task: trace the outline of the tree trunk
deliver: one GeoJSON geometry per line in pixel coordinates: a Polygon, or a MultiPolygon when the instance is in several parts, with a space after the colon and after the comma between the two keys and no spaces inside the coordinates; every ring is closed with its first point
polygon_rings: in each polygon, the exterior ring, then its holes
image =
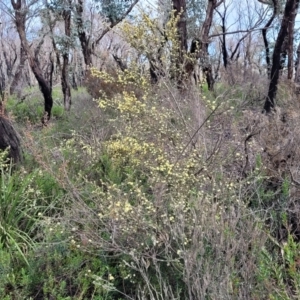
{"type": "Polygon", "coordinates": [[[206,78],[209,90],[213,90],[214,86],[214,79],[213,77],[211,63],[210,65],[209,58],[208,48],[209,42],[209,34],[212,23],[214,10],[225,0],[208,0],[208,4],[206,10],[206,16],[202,27],[201,34],[201,39],[199,55],[200,55],[202,62],[202,67],[204,71],[206,74],[206,78]]]}
{"type": "Polygon", "coordinates": [[[299,84],[300,82],[300,42],[297,49],[297,58],[295,66],[295,83],[299,84]]]}
{"type": "Polygon", "coordinates": [[[175,78],[177,82],[178,88],[182,88],[184,80],[185,74],[185,70],[184,65],[185,55],[187,52],[187,34],[186,11],[186,1],[184,0],[172,0],[173,6],[173,8],[175,12],[175,17],[178,18],[177,24],[178,44],[178,51],[177,55],[174,59],[174,68],[175,66],[174,72],[175,78]]]}
{"type": "Polygon", "coordinates": [[[299,0],[298,2],[296,1],[294,10],[291,17],[291,21],[289,22],[288,31],[288,50],[287,48],[288,54],[288,79],[291,80],[292,80],[293,76],[293,71],[294,59],[293,55],[294,49],[294,31],[295,21],[298,9],[299,4],[299,0]]]}
{"type": "Polygon", "coordinates": [[[20,82],[21,82],[23,74],[23,72],[26,60],[26,53],[23,47],[21,45],[20,50],[20,58],[19,65],[12,81],[10,88],[10,94],[12,94],[16,92],[18,97],[21,97],[21,88],[18,87],[20,82]]]}
{"type": "MultiPolygon", "coordinates": [[[[6,68],[6,73],[5,75],[2,68],[1,69],[1,75],[3,78],[2,80],[6,81],[5,85],[6,87],[7,88],[10,84],[13,78],[14,70],[17,60],[18,56],[16,48],[17,47],[11,44],[9,48],[6,48],[4,45],[4,40],[2,37],[1,42],[3,58],[5,62],[6,68]]],[[[3,61],[1,61],[0,66],[2,67],[3,65],[3,61]]]]}
{"type": "Polygon", "coordinates": [[[90,43],[90,38],[88,38],[85,32],[84,24],[83,19],[83,2],[82,0],[78,0],[78,4],[76,7],[77,16],[76,17],[76,22],[78,35],[80,42],[84,59],[86,66],[91,66],[92,64],[92,51],[90,43]]]}
{"type": "Polygon", "coordinates": [[[184,0],[173,0],[173,8],[175,11],[175,17],[179,17],[179,19],[177,23],[177,28],[179,41],[179,45],[181,53],[179,54],[181,54],[187,51],[187,32],[186,13],[186,1],[184,0]]]}
{"type": "Polygon", "coordinates": [[[211,64],[208,64],[208,66],[204,68],[203,69],[203,70],[205,74],[207,84],[208,88],[208,90],[212,91],[214,88],[214,83],[215,83],[213,75],[212,68],[211,64]]]}
{"type": "Polygon", "coordinates": [[[8,156],[9,160],[10,158],[14,164],[19,163],[22,159],[21,149],[19,137],[14,128],[11,124],[7,117],[0,115],[0,149],[3,150],[9,149],[8,156]]]}
{"type": "Polygon", "coordinates": [[[20,140],[17,133],[14,128],[11,124],[9,120],[5,115],[5,106],[7,95],[6,91],[4,91],[0,89],[0,149],[4,151],[8,149],[8,159],[9,159],[15,164],[21,161],[22,159],[22,155],[21,151],[20,140]]]}
{"type": "Polygon", "coordinates": [[[37,60],[32,53],[26,37],[25,28],[27,9],[22,7],[23,0],[11,0],[12,5],[14,9],[15,15],[15,22],[19,36],[21,41],[21,45],[26,53],[28,58],[29,64],[33,73],[34,73],[35,77],[38,82],[41,91],[44,97],[44,109],[45,113],[41,123],[45,124],[48,122],[51,116],[51,112],[53,104],[52,93],[52,86],[46,81],[44,77],[41,69],[37,60]]]}
{"type": "Polygon", "coordinates": [[[293,75],[293,54],[294,46],[293,48],[294,34],[294,25],[292,22],[289,24],[288,33],[288,55],[288,77],[286,77],[290,80],[292,79],[293,75]]]}
{"type": "Polygon", "coordinates": [[[206,16],[204,22],[202,26],[201,35],[202,47],[202,51],[206,51],[209,41],[209,34],[212,23],[214,10],[224,1],[222,0],[220,0],[218,3],[217,0],[208,0],[208,4],[206,10],[206,16]]]}
{"type": "Polygon", "coordinates": [[[224,9],[223,16],[217,9],[216,11],[220,17],[221,18],[222,26],[221,24],[222,32],[222,37],[221,44],[223,60],[224,67],[226,70],[228,63],[228,54],[226,42],[226,27],[225,20],[227,11],[227,7],[225,7],[224,9]]]}
{"type": "Polygon", "coordinates": [[[225,22],[222,26],[223,39],[222,44],[222,51],[224,67],[226,70],[228,63],[228,55],[226,41],[226,37],[225,32],[226,34],[225,22]]]}
{"type": "Polygon", "coordinates": [[[262,29],[262,33],[265,49],[266,60],[267,66],[267,70],[268,78],[270,78],[271,70],[270,51],[269,45],[267,37],[267,31],[271,25],[277,13],[278,1],[279,0],[272,0],[273,4],[273,13],[271,17],[264,28],[262,29]]]}
{"type": "Polygon", "coordinates": [[[280,30],[276,41],[272,59],[272,63],[271,76],[268,93],[264,106],[264,111],[269,114],[275,106],[275,99],[278,87],[279,73],[281,65],[280,59],[281,59],[282,48],[286,35],[287,37],[288,31],[289,23],[292,22],[294,13],[296,13],[296,9],[299,3],[299,0],[287,0],[282,21],[280,30]]]}
{"type": "Polygon", "coordinates": [[[64,107],[66,111],[69,111],[71,107],[71,88],[69,80],[69,57],[70,41],[69,41],[71,34],[71,6],[72,0],[68,0],[68,5],[67,9],[64,10],[63,15],[65,27],[65,34],[67,38],[66,42],[65,43],[65,48],[63,52],[63,57],[62,76],[61,80],[62,84],[62,89],[64,97],[64,107]]]}

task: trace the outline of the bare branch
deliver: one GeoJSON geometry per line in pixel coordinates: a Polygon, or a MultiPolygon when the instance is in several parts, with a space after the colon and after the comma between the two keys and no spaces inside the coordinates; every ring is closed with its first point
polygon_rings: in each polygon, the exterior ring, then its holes
{"type": "Polygon", "coordinates": [[[254,28],[252,29],[242,30],[238,30],[230,32],[221,33],[215,34],[210,35],[209,38],[217,37],[225,35],[235,34],[240,33],[248,33],[256,31],[259,31],[263,29],[261,28],[254,28]]]}

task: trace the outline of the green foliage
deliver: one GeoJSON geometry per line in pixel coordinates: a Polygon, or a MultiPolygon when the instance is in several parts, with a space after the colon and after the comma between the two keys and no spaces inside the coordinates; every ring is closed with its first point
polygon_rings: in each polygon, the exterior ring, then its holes
{"type": "Polygon", "coordinates": [[[53,298],[58,299],[116,299],[115,293],[109,293],[103,288],[94,283],[96,276],[103,276],[108,278],[110,273],[107,264],[106,258],[99,256],[91,258],[88,253],[83,252],[78,249],[75,243],[64,234],[63,227],[58,223],[49,223],[47,219],[43,219],[40,223],[42,225],[43,239],[43,243],[27,252],[28,265],[17,264],[15,259],[12,259],[3,248],[0,248],[1,265],[0,268],[0,295],[1,299],[13,299],[17,298],[22,299],[33,299],[37,298],[49,299],[53,298]]]}
{"type": "Polygon", "coordinates": [[[10,169],[5,171],[2,167],[1,172],[1,200],[0,207],[2,212],[0,218],[0,240],[3,248],[5,248],[13,255],[17,251],[22,258],[27,262],[24,252],[35,246],[33,240],[36,233],[36,219],[39,214],[53,214],[58,211],[56,200],[61,198],[63,194],[62,189],[58,187],[56,183],[52,177],[44,173],[40,170],[36,170],[28,174],[24,169],[13,173],[10,169]]]}
{"type": "MultiPolygon", "coordinates": [[[[14,95],[9,98],[7,104],[7,109],[9,113],[13,115],[14,119],[18,122],[22,123],[29,122],[33,124],[40,123],[43,115],[44,111],[43,97],[38,89],[33,88],[25,91],[24,92],[29,94],[24,100],[20,101],[20,99],[16,99],[14,95]]],[[[54,100],[54,104],[52,110],[52,118],[61,118],[64,113],[62,102],[58,99],[62,99],[62,93],[58,88],[54,88],[52,94],[54,100]]]]}
{"type": "MultiPolygon", "coordinates": [[[[203,23],[205,17],[206,1],[204,0],[189,0],[191,1],[186,1],[186,5],[187,9],[186,14],[187,14],[186,18],[187,22],[188,37],[191,39],[197,36],[197,33],[201,27],[203,23]]],[[[172,9],[172,2],[167,0],[160,0],[157,5],[158,5],[158,13],[160,14],[160,18],[164,21],[169,19],[171,15],[172,9]]]]}
{"type": "Polygon", "coordinates": [[[54,105],[52,109],[52,117],[57,118],[61,118],[64,114],[64,110],[63,106],[54,105]]]}
{"type": "Polygon", "coordinates": [[[19,122],[26,122],[28,121],[32,123],[36,123],[41,120],[41,118],[43,114],[43,108],[42,103],[32,102],[30,104],[22,102],[18,103],[14,100],[10,100],[7,105],[8,111],[13,113],[15,119],[19,122]]]}
{"type": "Polygon", "coordinates": [[[96,6],[99,10],[102,15],[109,20],[110,23],[113,23],[117,21],[121,20],[126,16],[126,12],[132,4],[135,1],[131,0],[130,1],[122,0],[115,0],[111,1],[103,0],[94,0],[94,1],[99,4],[96,6]]]}
{"type": "Polygon", "coordinates": [[[28,197],[31,192],[30,186],[32,181],[32,176],[26,176],[22,178],[14,174],[12,174],[10,170],[6,171],[2,168],[1,171],[1,184],[0,188],[1,198],[0,206],[1,210],[0,221],[0,242],[2,246],[7,249],[12,256],[13,256],[16,251],[27,262],[24,252],[25,249],[33,247],[33,244],[30,235],[34,227],[34,222],[31,213],[32,206],[28,197]]]}
{"type": "Polygon", "coordinates": [[[259,288],[262,293],[270,299],[298,299],[300,295],[300,277],[298,267],[299,269],[299,243],[295,242],[294,238],[289,234],[287,240],[282,247],[277,244],[275,245],[280,247],[280,249],[272,250],[262,249],[259,256],[259,267],[257,275],[257,282],[260,286],[259,288]],[[266,289],[262,289],[262,287],[267,287],[266,289]]]}
{"type": "Polygon", "coordinates": [[[285,178],[282,184],[282,195],[284,199],[287,199],[289,197],[290,191],[290,182],[288,178],[285,178]]]}

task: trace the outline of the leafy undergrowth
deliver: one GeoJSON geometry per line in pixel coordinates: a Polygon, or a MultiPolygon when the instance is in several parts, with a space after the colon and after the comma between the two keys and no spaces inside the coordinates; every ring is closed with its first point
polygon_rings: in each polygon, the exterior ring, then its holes
{"type": "MultiPolygon", "coordinates": [[[[289,116],[283,123],[280,113],[269,118],[257,114],[250,93],[224,85],[213,94],[194,86],[191,92],[177,92],[170,82],[162,80],[154,89],[146,78],[133,66],[123,73],[91,72],[104,87],[114,82],[119,88],[101,96],[94,102],[84,91],[79,95],[71,113],[53,121],[44,129],[18,124],[22,132],[25,159],[23,165],[13,172],[4,166],[1,177],[0,256],[0,299],[298,299],[300,295],[300,255],[297,201],[297,154],[295,123],[298,119],[289,116]]],[[[20,112],[12,107],[13,115],[20,112]]]]}

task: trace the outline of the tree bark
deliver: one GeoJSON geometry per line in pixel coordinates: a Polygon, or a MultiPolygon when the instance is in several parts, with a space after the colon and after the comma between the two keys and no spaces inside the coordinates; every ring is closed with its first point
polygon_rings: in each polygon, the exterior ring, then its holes
{"type": "Polygon", "coordinates": [[[268,94],[266,98],[264,106],[264,111],[269,114],[275,106],[275,99],[278,87],[279,75],[280,68],[281,64],[280,60],[282,51],[282,47],[286,36],[287,36],[288,32],[289,23],[292,22],[293,14],[296,13],[296,9],[299,3],[299,0],[287,0],[285,7],[284,12],[283,18],[281,23],[281,27],[276,41],[272,59],[272,63],[271,76],[269,87],[268,94]]]}
{"type": "Polygon", "coordinates": [[[291,21],[289,22],[288,31],[288,50],[287,48],[288,54],[288,79],[291,80],[292,80],[293,76],[293,71],[294,59],[293,55],[294,49],[294,31],[295,21],[298,9],[299,3],[299,1],[296,1],[291,18],[291,21]]]}
{"type": "MultiPolygon", "coordinates": [[[[222,51],[224,67],[226,70],[228,63],[228,55],[226,41],[226,37],[224,33],[223,36],[222,47],[222,51]]],[[[225,33],[226,31],[225,24],[222,18],[222,32],[225,33]]]]}
{"type": "Polygon", "coordinates": [[[4,45],[4,42],[3,37],[1,40],[3,57],[6,65],[6,73],[8,85],[11,81],[13,76],[13,70],[17,60],[18,55],[17,53],[16,46],[12,44],[9,45],[11,46],[7,49],[4,45]]]}
{"type": "Polygon", "coordinates": [[[8,159],[9,159],[15,164],[21,161],[22,159],[22,155],[20,141],[19,137],[17,133],[14,128],[5,114],[5,105],[7,98],[7,92],[3,90],[0,87],[0,149],[4,151],[8,149],[8,159]]]}
{"type": "Polygon", "coordinates": [[[76,22],[78,35],[80,42],[84,59],[86,66],[91,66],[92,64],[92,51],[90,43],[90,37],[87,36],[85,31],[83,19],[83,0],[78,0],[78,4],[76,6],[76,13],[77,11],[76,22]]]}
{"type": "Polygon", "coordinates": [[[300,81],[300,43],[298,44],[297,53],[297,58],[295,66],[295,83],[298,83],[299,85],[300,81]]]}
{"type": "Polygon", "coordinates": [[[8,157],[14,164],[19,163],[22,159],[20,140],[14,128],[7,117],[3,115],[0,115],[0,149],[3,150],[9,149],[8,152],[8,157]]]}
{"type": "Polygon", "coordinates": [[[24,68],[26,60],[26,53],[23,47],[21,45],[20,50],[20,55],[19,64],[17,68],[17,70],[12,81],[10,88],[10,94],[17,92],[17,96],[20,97],[21,95],[21,89],[18,89],[18,85],[22,79],[23,73],[24,68]]]}
{"type": "Polygon", "coordinates": [[[63,50],[63,57],[62,76],[61,81],[62,85],[62,89],[64,97],[64,107],[66,111],[69,111],[71,107],[71,86],[69,80],[69,51],[70,47],[71,27],[71,8],[72,0],[68,0],[67,3],[67,7],[63,12],[63,16],[65,28],[65,33],[66,37],[65,46],[63,50]]]}

